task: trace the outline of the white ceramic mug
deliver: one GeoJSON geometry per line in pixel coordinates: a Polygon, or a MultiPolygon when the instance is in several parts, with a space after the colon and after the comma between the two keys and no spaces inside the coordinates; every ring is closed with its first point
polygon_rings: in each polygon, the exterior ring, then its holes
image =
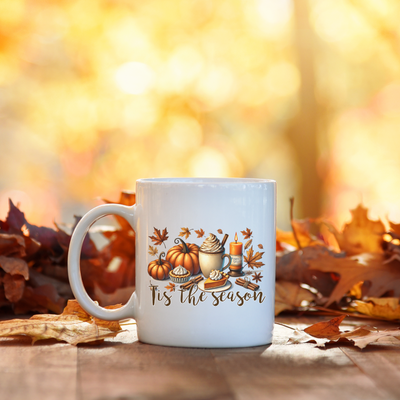
{"type": "Polygon", "coordinates": [[[276,184],[273,180],[224,178],[173,178],[169,179],[141,179],[136,182],[136,204],[132,206],[109,204],[99,206],[91,210],[81,219],[72,236],[68,256],[69,279],[74,295],[84,309],[92,315],[105,320],[116,320],[131,318],[136,319],[139,340],[146,343],[171,346],[217,348],[265,345],[271,342],[274,318],[276,206],[276,184]],[[136,288],[129,301],[121,308],[112,310],[100,307],[87,294],[82,282],[79,262],[82,243],[89,228],[97,219],[110,214],[115,214],[124,217],[136,232],[136,288]],[[240,239],[235,245],[243,254],[243,277],[238,278],[224,274],[223,280],[210,282],[201,273],[199,265],[199,247],[207,235],[212,233],[220,237],[228,233],[230,242],[237,231],[240,239]],[[154,241],[156,229],[165,234],[162,241],[154,241]],[[149,255],[149,245],[157,249],[158,254],[154,256],[149,255]]]}

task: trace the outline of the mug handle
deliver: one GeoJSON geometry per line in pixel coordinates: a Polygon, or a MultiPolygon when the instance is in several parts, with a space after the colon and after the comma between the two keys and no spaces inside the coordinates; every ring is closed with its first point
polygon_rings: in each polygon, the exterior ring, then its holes
{"type": "Polygon", "coordinates": [[[126,219],[127,221],[132,220],[135,212],[136,206],[127,206],[116,204],[105,204],[94,208],[84,215],[77,225],[72,235],[68,253],[68,272],[71,288],[74,295],[83,309],[91,315],[98,318],[109,321],[130,318],[134,318],[134,310],[136,294],[134,291],[127,304],[117,309],[105,309],[94,302],[87,293],[84,287],[81,275],[80,266],[80,255],[84,238],[92,224],[102,217],[112,214],[118,215],[126,219]]]}
{"type": "Polygon", "coordinates": [[[222,257],[222,259],[226,257],[230,258],[229,259],[229,263],[228,261],[227,265],[224,266],[221,271],[225,270],[226,268],[230,267],[231,263],[232,263],[232,259],[230,255],[228,254],[224,254],[222,257]]]}

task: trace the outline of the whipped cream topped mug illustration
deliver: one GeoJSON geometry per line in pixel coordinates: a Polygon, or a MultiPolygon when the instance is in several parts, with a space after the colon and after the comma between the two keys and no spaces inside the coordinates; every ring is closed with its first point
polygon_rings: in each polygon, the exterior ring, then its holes
{"type": "Polygon", "coordinates": [[[227,239],[229,235],[226,233],[221,243],[215,234],[210,233],[210,235],[208,236],[200,247],[199,252],[199,260],[200,268],[203,274],[206,278],[210,276],[211,271],[216,270],[225,270],[231,265],[232,259],[229,254],[225,254],[225,250],[224,246],[227,239]],[[224,258],[228,258],[228,263],[224,266],[223,264],[224,258]]]}
{"type": "Polygon", "coordinates": [[[276,206],[276,181],[264,179],[238,178],[161,178],[157,179],[141,179],[136,182],[136,205],[105,204],[92,209],[80,220],[72,235],[68,256],[68,269],[71,288],[76,298],[84,309],[93,316],[106,320],[117,320],[132,318],[136,320],[139,340],[146,343],[171,346],[216,348],[257,346],[271,343],[274,318],[276,206]],[[135,290],[127,303],[118,309],[105,309],[91,299],[84,288],[80,270],[80,254],[84,238],[91,225],[100,218],[112,214],[116,214],[126,219],[135,231],[136,269],[136,281],[135,290]],[[227,269],[237,255],[239,252],[240,273],[227,269]],[[235,238],[236,251],[232,246],[225,252],[225,244],[228,237],[235,238]]]}

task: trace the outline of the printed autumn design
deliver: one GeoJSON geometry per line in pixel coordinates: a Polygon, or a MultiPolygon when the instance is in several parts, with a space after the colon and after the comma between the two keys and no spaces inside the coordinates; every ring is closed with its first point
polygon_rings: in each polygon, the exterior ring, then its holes
{"type": "Polygon", "coordinates": [[[188,237],[192,234],[191,233],[189,228],[181,228],[181,232],[179,234],[180,237],[184,237],[187,241],[188,237]]]}
{"type": "Polygon", "coordinates": [[[201,238],[203,237],[205,233],[203,229],[198,229],[200,230],[195,230],[196,235],[197,233],[197,238],[201,238]]]}
{"type": "Polygon", "coordinates": [[[260,274],[262,273],[255,273],[253,274],[252,275],[252,280],[256,282],[261,282],[261,279],[264,277],[260,274]]]}
{"type": "Polygon", "coordinates": [[[149,237],[154,243],[155,245],[159,245],[164,244],[165,247],[165,243],[164,243],[168,238],[168,233],[167,228],[163,229],[162,233],[161,234],[161,230],[154,228],[154,235],[149,237]]]}
{"type": "Polygon", "coordinates": [[[158,254],[158,251],[157,247],[149,245],[148,254],[152,256],[154,256],[158,254]]]}
{"type": "Polygon", "coordinates": [[[243,235],[245,240],[247,239],[251,239],[250,238],[252,235],[252,231],[248,228],[246,228],[246,230],[241,231],[242,235],[243,235]]]}
{"type": "Polygon", "coordinates": [[[260,261],[264,253],[263,251],[262,253],[258,252],[254,253],[253,247],[251,247],[247,252],[246,256],[244,256],[244,260],[248,267],[252,268],[251,269],[255,268],[259,268],[263,266],[265,264],[264,263],[260,261]]]}
{"type": "Polygon", "coordinates": [[[165,286],[165,289],[167,289],[171,292],[175,291],[176,287],[176,285],[174,283],[170,282],[169,284],[165,286]]]}

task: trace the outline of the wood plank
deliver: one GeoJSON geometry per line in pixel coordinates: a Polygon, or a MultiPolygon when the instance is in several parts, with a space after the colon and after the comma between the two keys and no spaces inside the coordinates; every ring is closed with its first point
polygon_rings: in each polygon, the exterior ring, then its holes
{"type": "Polygon", "coordinates": [[[43,400],[72,400],[76,398],[77,352],[77,348],[68,344],[56,343],[50,344],[46,343],[31,345],[30,339],[0,339],[0,398],[10,400],[25,400],[28,398],[34,400],[38,399],[43,400]]]}
{"type": "Polygon", "coordinates": [[[362,350],[360,349],[347,347],[341,349],[358,367],[361,371],[371,379],[380,390],[386,393],[386,399],[400,399],[400,388],[399,384],[400,380],[400,348],[396,346],[382,346],[377,344],[373,344],[362,350]]]}
{"type": "Polygon", "coordinates": [[[358,369],[348,357],[338,348],[332,348],[325,350],[317,348],[312,344],[303,344],[291,345],[286,344],[289,335],[285,327],[276,325],[274,332],[274,340],[273,344],[264,348],[254,348],[246,353],[244,349],[227,351],[219,350],[213,350],[217,364],[223,375],[225,375],[232,390],[235,394],[235,398],[242,400],[263,398],[274,399],[283,399],[310,400],[314,399],[335,400],[339,398],[382,400],[387,399],[387,394],[375,385],[375,382],[358,369]]]}
{"type": "Polygon", "coordinates": [[[149,345],[135,341],[131,343],[117,343],[118,337],[113,341],[94,347],[87,346],[78,348],[78,390],[82,399],[117,398],[164,399],[232,399],[233,395],[224,378],[217,369],[214,358],[209,350],[205,349],[179,348],[149,345]]]}

